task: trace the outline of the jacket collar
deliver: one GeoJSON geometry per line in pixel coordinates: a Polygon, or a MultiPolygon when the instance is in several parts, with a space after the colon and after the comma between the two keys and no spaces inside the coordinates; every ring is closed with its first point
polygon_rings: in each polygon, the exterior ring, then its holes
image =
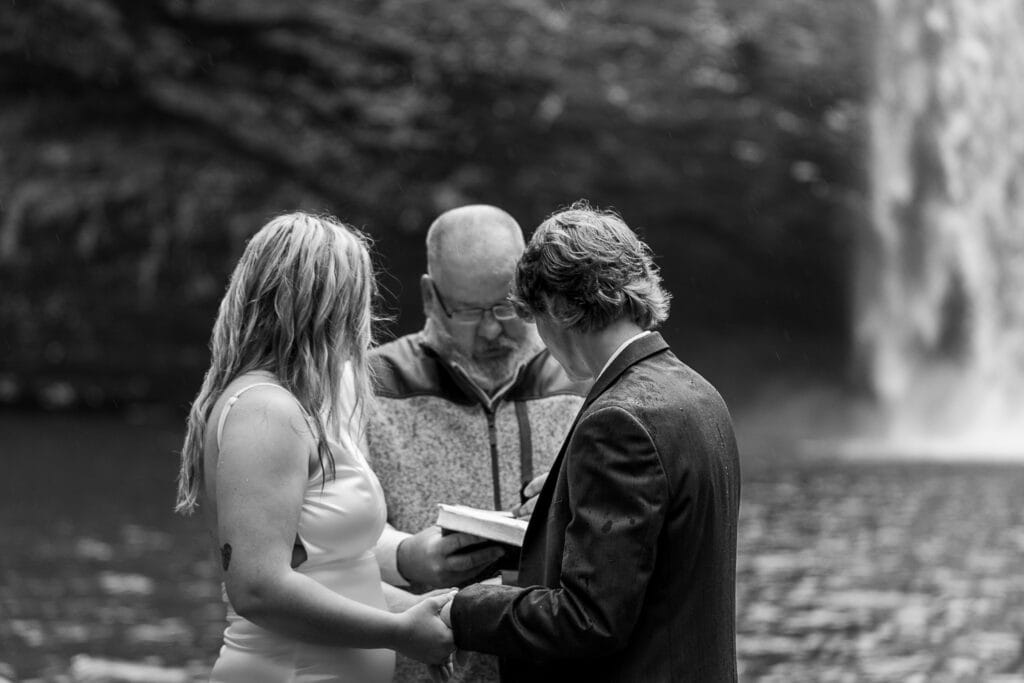
{"type": "Polygon", "coordinates": [[[503,386],[498,389],[493,396],[488,395],[482,388],[478,386],[459,364],[436,349],[430,341],[427,335],[421,331],[418,336],[417,342],[425,354],[435,359],[438,364],[467,398],[479,404],[488,412],[493,412],[498,404],[502,401],[509,392],[520,383],[529,366],[537,360],[546,350],[543,346],[539,347],[536,352],[526,358],[517,366],[512,378],[503,386]]]}
{"type": "Polygon", "coordinates": [[[620,377],[628,368],[644,359],[669,348],[660,333],[653,332],[634,341],[617,356],[612,363],[598,378],[585,399],[583,409],[588,406],[620,377]]]}

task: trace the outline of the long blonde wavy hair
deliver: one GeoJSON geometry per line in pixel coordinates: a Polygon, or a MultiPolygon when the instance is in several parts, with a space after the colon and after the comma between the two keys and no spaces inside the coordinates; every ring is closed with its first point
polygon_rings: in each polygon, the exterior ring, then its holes
{"type": "Polygon", "coordinates": [[[182,451],[175,511],[188,516],[197,508],[203,483],[203,458],[206,428],[213,406],[231,381],[244,373],[261,370],[273,374],[297,399],[309,417],[316,438],[319,463],[325,481],[334,475],[335,462],[328,444],[328,436],[338,434],[342,426],[341,403],[342,377],[345,361],[350,363],[356,398],[346,419],[357,430],[372,396],[367,358],[372,339],[371,301],[376,289],[367,236],[333,218],[297,212],[278,216],[261,228],[248,242],[221,303],[211,336],[211,363],[200,390],[191,407],[182,451]]]}

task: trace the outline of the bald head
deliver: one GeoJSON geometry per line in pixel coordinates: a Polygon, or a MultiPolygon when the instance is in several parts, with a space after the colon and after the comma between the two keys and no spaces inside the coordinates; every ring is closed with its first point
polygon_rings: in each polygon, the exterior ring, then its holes
{"type": "Polygon", "coordinates": [[[487,392],[492,392],[512,378],[520,364],[538,351],[540,342],[534,327],[517,317],[494,313],[495,306],[507,307],[507,298],[518,260],[525,248],[522,232],[517,222],[505,211],[489,205],[469,205],[447,211],[437,218],[428,231],[427,242],[428,273],[420,277],[421,295],[427,320],[423,336],[441,356],[459,365],[478,386],[487,392]],[[476,312],[480,316],[467,320],[453,318],[454,312],[476,312]]]}
{"type": "Polygon", "coordinates": [[[497,207],[486,205],[469,205],[449,210],[439,216],[429,228],[426,241],[428,274],[440,283],[456,278],[462,280],[492,279],[496,277],[511,278],[515,265],[525,246],[521,228],[512,216],[497,207]]]}

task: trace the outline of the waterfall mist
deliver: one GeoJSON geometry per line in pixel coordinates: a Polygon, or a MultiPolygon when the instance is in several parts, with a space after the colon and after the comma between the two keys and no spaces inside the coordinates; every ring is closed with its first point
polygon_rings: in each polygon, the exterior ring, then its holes
{"type": "Polygon", "coordinates": [[[911,455],[1024,456],[1024,161],[1024,4],[1017,0],[877,0],[877,33],[874,94],[870,106],[870,224],[860,231],[853,296],[855,362],[859,372],[881,403],[885,449],[911,455]]]}

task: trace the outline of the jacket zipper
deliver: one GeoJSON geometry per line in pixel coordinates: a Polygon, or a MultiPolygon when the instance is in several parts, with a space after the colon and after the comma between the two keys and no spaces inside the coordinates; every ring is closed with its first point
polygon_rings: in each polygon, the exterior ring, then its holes
{"type": "Polygon", "coordinates": [[[501,510],[502,506],[500,486],[500,478],[495,415],[493,411],[485,409],[485,413],[487,418],[488,436],[491,458],[492,480],[492,485],[494,496],[494,510],[501,510]]]}
{"type": "Polygon", "coordinates": [[[456,363],[446,363],[454,376],[461,378],[464,385],[468,385],[471,391],[477,398],[487,418],[488,437],[491,460],[493,498],[495,511],[503,509],[500,486],[499,454],[497,441],[496,418],[496,411],[503,401],[506,394],[519,380],[529,363],[522,365],[509,383],[497,391],[493,397],[489,397],[481,390],[476,385],[456,363]]]}

